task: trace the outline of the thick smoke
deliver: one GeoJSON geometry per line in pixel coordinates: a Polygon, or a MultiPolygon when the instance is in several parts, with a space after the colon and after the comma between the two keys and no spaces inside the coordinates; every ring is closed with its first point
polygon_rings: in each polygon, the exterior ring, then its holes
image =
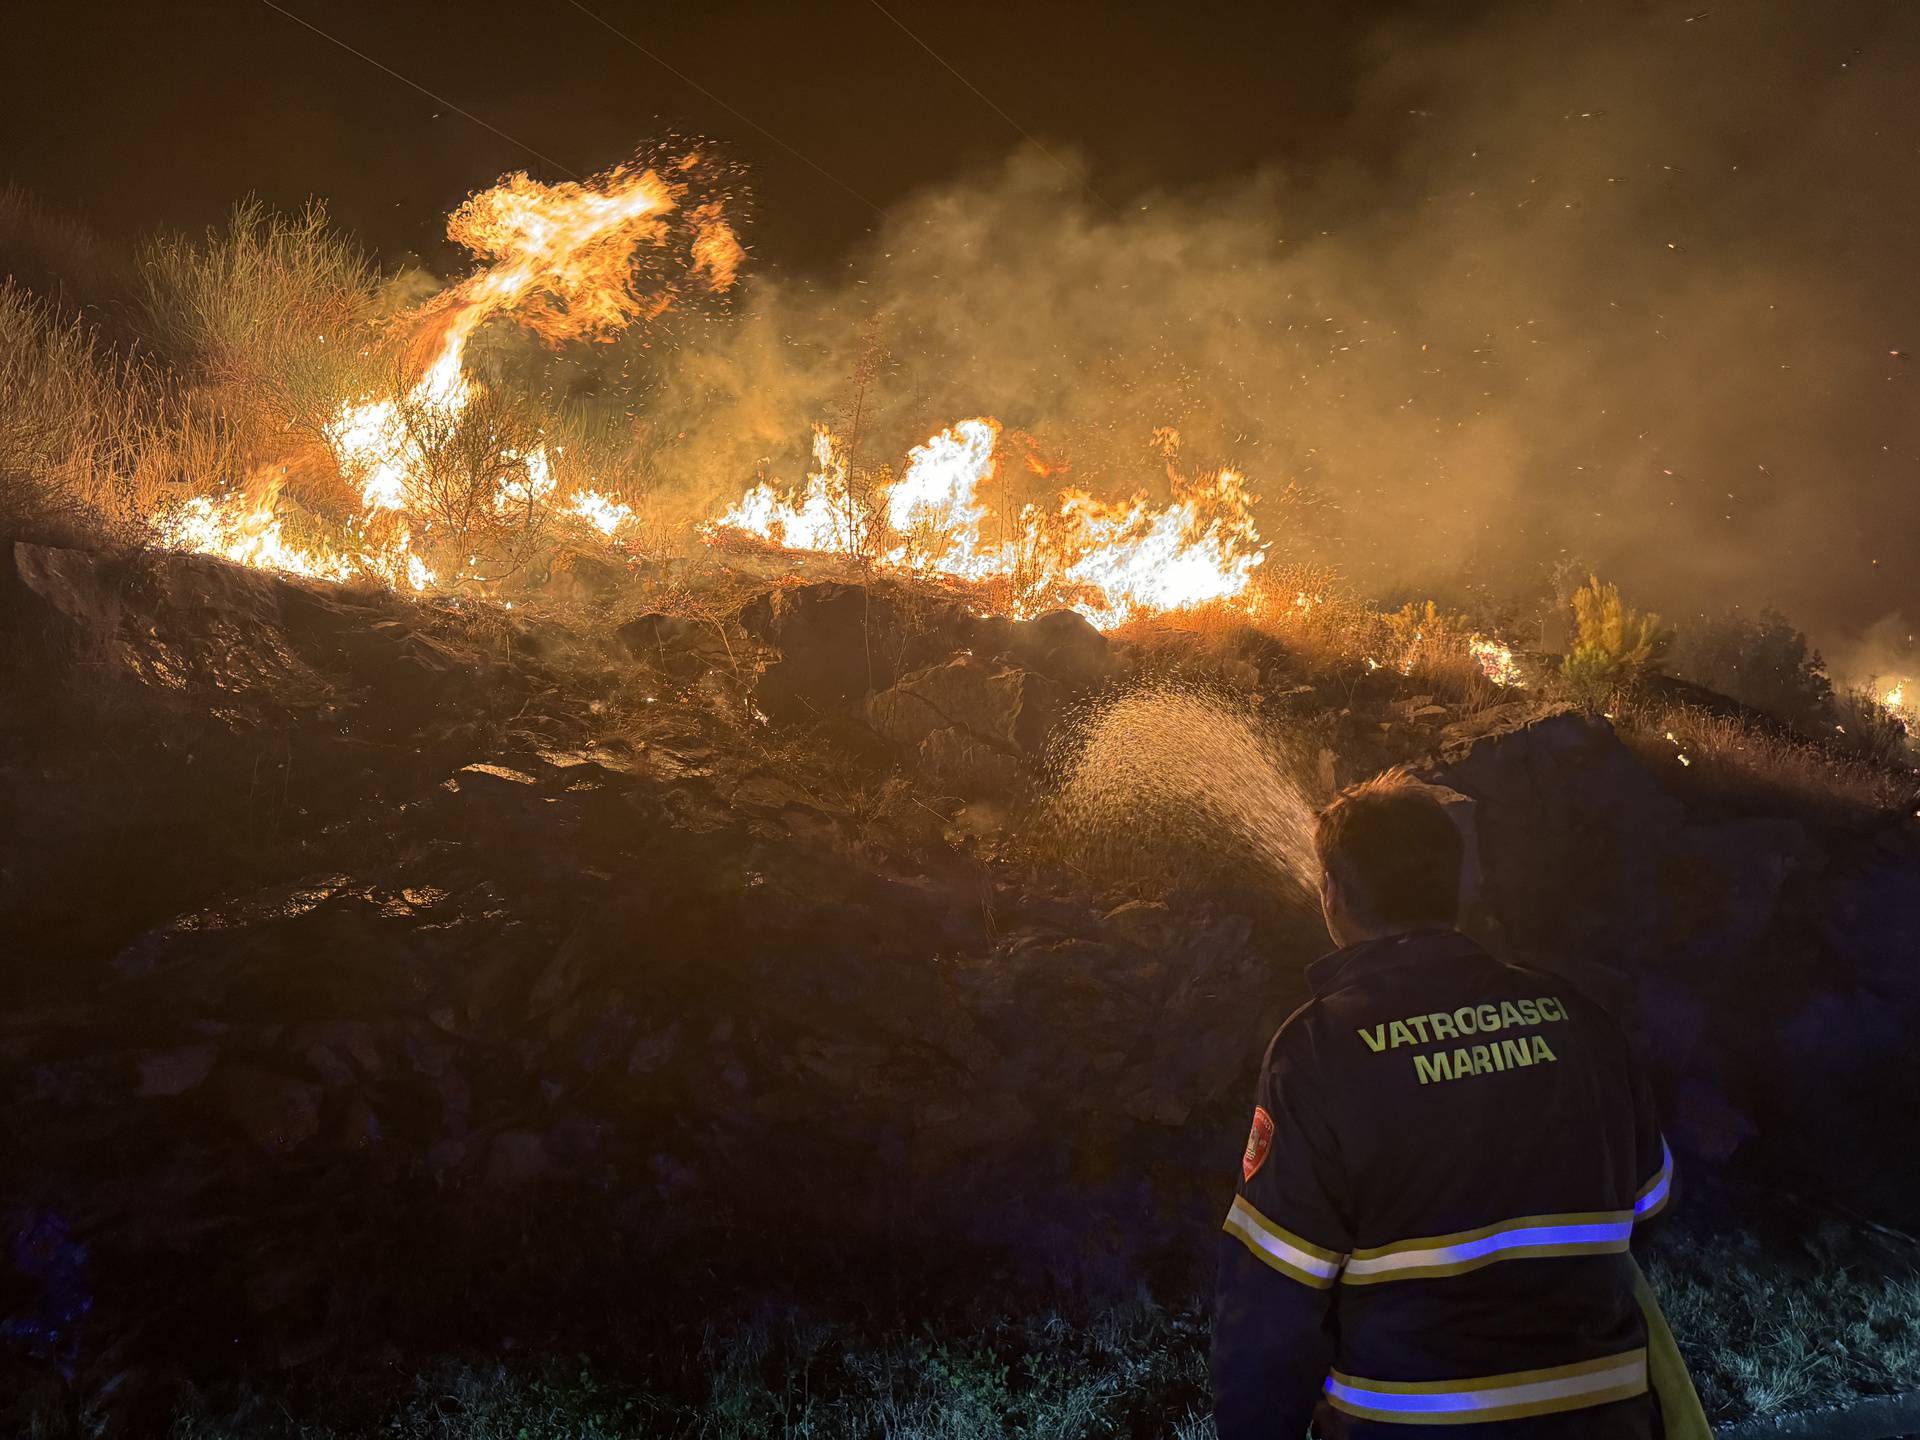
{"type": "Polygon", "coordinates": [[[646,403],[662,475],[703,504],[731,497],[760,470],[799,481],[810,419],[860,416],[858,464],[882,464],[951,419],[990,412],[1073,465],[1065,479],[1109,494],[1165,485],[1154,427],[1178,427],[1184,465],[1237,464],[1271,497],[1294,485],[1311,503],[1271,507],[1262,530],[1376,588],[1533,587],[1556,560],[1590,564],[1670,616],[1775,605],[1833,649],[1900,607],[1915,614],[1920,435],[1907,350],[1918,351],[1920,14],[1883,3],[1715,6],[1613,3],[1506,9],[1468,34],[1402,29],[1377,35],[1340,153],[1308,174],[1267,174],[1098,202],[1038,153],[900,205],[838,283],[759,275],[733,318],[667,356],[646,403]]]}

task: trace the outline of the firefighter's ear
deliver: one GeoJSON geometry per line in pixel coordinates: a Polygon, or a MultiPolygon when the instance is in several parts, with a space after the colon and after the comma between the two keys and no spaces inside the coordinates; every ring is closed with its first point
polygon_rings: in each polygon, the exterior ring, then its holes
{"type": "Polygon", "coordinates": [[[1339,944],[1341,927],[1339,918],[1342,907],[1338,886],[1330,870],[1323,869],[1320,879],[1319,896],[1321,911],[1330,936],[1339,944]]]}
{"type": "Polygon", "coordinates": [[[1330,937],[1336,946],[1344,947],[1365,938],[1365,929],[1351,904],[1350,896],[1329,868],[1321,873],[1320,899],[1323,918],[1330,937]]]}

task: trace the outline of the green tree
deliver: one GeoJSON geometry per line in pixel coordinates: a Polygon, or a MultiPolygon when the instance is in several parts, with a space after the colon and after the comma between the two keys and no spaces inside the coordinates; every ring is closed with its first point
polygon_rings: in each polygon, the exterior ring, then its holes
{"type": "Polygon", "coordinates": [[[1674,632],[1662,626],[1658,614],[1634,610],[1623,601],[1617,587],[1590,575],[1588,582],[1573,593],[1574,634],[1572,647],[1562,666],[1562,685],[1571,698],[1590,706],[1600,705],[1615,691],[1661,669],[1674,632]]]}

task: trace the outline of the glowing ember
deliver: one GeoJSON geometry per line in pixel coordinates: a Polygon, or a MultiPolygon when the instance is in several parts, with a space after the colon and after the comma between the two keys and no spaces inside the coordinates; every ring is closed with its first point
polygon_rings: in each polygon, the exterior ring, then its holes
{"type": "Polygon", "coordinates": [[[1890,685],[1879,701],[1880,705],[1908,736],[1920,734],[1920,701],[1909,701],[1907,697],[1907,681],[1903,679],[1890,685]]]}
{"type": "Polygon", "coordinates": [[[1524,688],[1524,682],[1511,647],[1496,641],[1476,636],[1470,640],[1470,652],[1475,663],[1485,677],[1497,685],[1510,688],[1524,688]]]}
{"type": "Polygon", "coordinates": [[[816,467],[800,495],[786,500],[768,483],[755,486],[709,528],[709,535],[734,530],[789,549],[864,555],[879,531],[888,537],[872,550],[887,567],[975,582],[1000,582],[1008,587],[1006,607],[1019,616],[1054,607],[1074,608],[1105,629],[1139,616],[1232,601],[1248,609],[1251,577],[1265,558],[1244,476],[1229,469],[1195,482],[1177,482],[1174,503],[1157,508],[1143,496],[1111,504],[1078,490],[1063,492],[1054,511],[1031,505],[999,518],[1000,539],[986,535],[990,511],[981,491],[997,476],[999,422],[985,416],[959,422],[912,449],[900,480],[877,490],[869,507],[850,492],[847,464],[822,426],[815,430],[816,467]]]}

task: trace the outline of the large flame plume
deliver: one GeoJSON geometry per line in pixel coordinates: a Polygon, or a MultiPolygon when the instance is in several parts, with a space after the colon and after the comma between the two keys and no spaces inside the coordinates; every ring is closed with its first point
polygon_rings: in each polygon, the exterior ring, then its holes
{"type": "MultiPolygon", "coordinates": [[[[250,564],[333,580],[365,575],[419,590],[441,581],[417,549],[434,526],[426,493],[434,438],[452,434],[478,390],[464,363],[469,341],[489,319],[510,317],[551,344],[608,338],[633,321],[656,317],[674,299],[675,281],[644,295],[637,284],[639,252],[660,247],[700,157],[697,152],[666,168],[675,179],[638,164],[620,166],[585,181],[543,184],[520,172],[471,197],[449,217],[448,236],[488,263],[413,313],[408,349],[418,360],[419,377],[397,394],[360,397],[343,404],[324,429],[326,444],[361,505],[344,550],[311,552],[283,540],[274,485],[221,500],[198,496],[181,507],[164,527],[169,543],[250,564]]],[[[562,496],[555,471],[558,452],[540,444],[502,456],[510,465],[492,494],[478,500],[499,516],[551,506],[609,537],[634,518],[632,510],[589,485],[562,496]]],[[[744,252],[718,201],[705,202],[690,213],[694,239],[681,261],[686,279],[718,293],[733,286],[744,252]]]]}

